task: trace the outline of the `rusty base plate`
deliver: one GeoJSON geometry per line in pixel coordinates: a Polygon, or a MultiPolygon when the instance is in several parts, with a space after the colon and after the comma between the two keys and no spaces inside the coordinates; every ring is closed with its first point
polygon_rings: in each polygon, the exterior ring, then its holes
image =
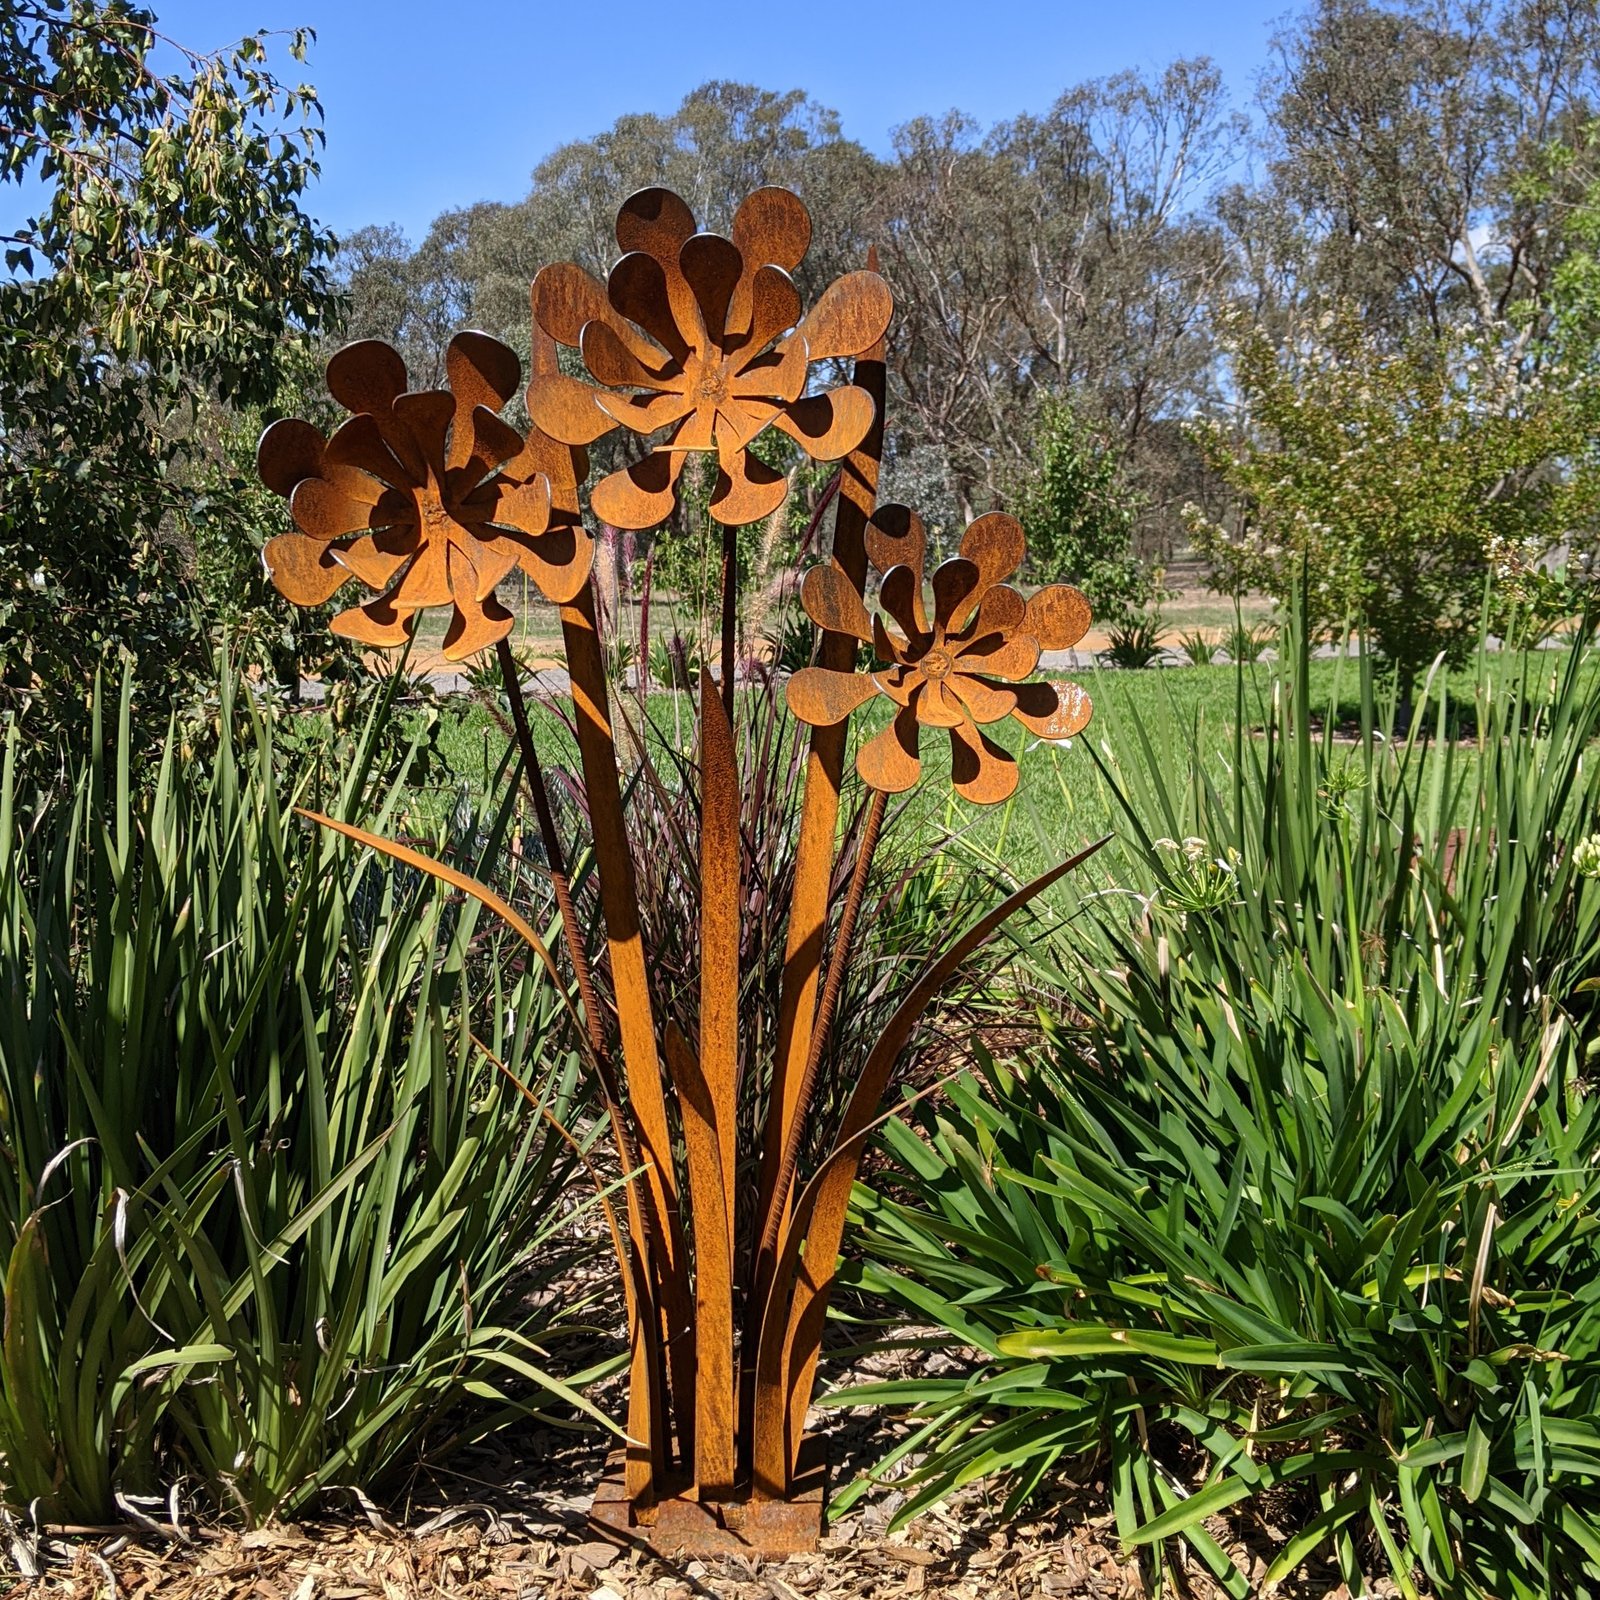
{"type": "Polygon", "coordinates": [[[814,1551],[822,1530],[827,1471],[819,1441],[809,1438],[802,1443],[793,1497],[789,1501],[740,1500],[706,1503],[675,1492],[636,1512],[624,1493],[624,1455],[620,1451],[609,1458],[589,1514],[591,1525],[599,1536],[647,1549],[659,1555],[744,1554],[773,1559],[814,1551]]]}

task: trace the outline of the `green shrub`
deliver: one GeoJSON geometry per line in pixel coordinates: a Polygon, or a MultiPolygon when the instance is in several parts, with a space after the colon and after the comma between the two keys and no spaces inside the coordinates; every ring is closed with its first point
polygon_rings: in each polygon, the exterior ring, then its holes
{"type": "Polygon", "coordinates": [[[1238,617],[1232,626],[1224,633],[1221,644],[1231,662],[1249,664],[1261,660],[1265,652],[1275,647],[1279,632],[1271,623],[1251,624],[1238,617]]]}
{"type": "Polygon", "coordinates": [[[1107,628],[1108,647],[1099,654],[1102,661],[1117,668],[1136,670],[1153,667],[1162,657],[1165,647],[1165,632],[1158,612],[1134,611],[1107,628]]]}
{"type": "Polygon", "coordinates": [[[1133,554],[1134,532],[1145,503],[1128,484],[1123,460],[1099,430],[1063,397],[1049,397],[1040,408],[1032,458],[1016,490],[1017,512],[1026,529],[1031,575],[1035,581],[1067,580],[1083,588],[1101,618],[1122,618],[1155,600],[1160,583],[1133,554]]]}
{"type": "MultiPolygon", "coordinates": [[[[386,701],[334,769],[349,772],[336,794],[319,794],[320,762],[281,772],[268,725],[223,693],[216,759],[198,765],[169,743],[147,793],[132,782],[128,696],[118,737],[87,751],[71,790],[52,797],[23,792],[13,728],[0,807],[0,1183],[5,1329],[0,1355],[0,1487],[14,1506],[39,1500],[48,1517],[95,1524],[116,1515],[116,1494],[163,1489],[180,1474],[250,1521],[292,1512],[329,1485],[376,1486],[423,1451],[552,1399],[577,1399],[548,1367],[583,1306],[539,1292],[561,1265],[562,1195],[580,1172],[575,1148],[551,1121],[581,1111],[576,1062],[563,1040],[560,997],[542,973],[506,966],[469,905],[455,905],[418,874],[372,859],[291,813],[293,801],[398,827],[406,790],[372,773],[386,701]],[[537,1112],[491,1062],[474,1033],[528,1083],[537,1112]]],[[[505,813],[467,820],[467,866],[496,857],[505,813]]]]}
{"type": "MultiPolygon", "coordinates": [[[[880,1193],[861,1191],[863,1285],[940,1324],[980,1354],[972,1376],[858,1389],[835,1398],[914,1404],[921,1426],[893,1459],[913,1458],[906,1518],[966,1480],[1007,1473],[1021,1499],[1066,1457],[1100,1457],[1109,1475],[1120,1536],[1161,1568],[1181,1542],[1237,1595],[1250,1587],[1206,1523],[1221,1511],[1293,1530],[1271,1557],[1271,1579],[1323,1558],[1356,1593],[1383,1571],[1406,1593],[1525,1595],[1588,1592],[1600,1576],[1600,1129],[1587,1087],[1600,930],[1600,888],[1574,844],[1596,815],[1600,691],[1571,656],[1546,700],[1528,671],[1510,694],[1481,679],[1477,749],[1449,744],[1444,692],[1430,694],[1407,742],[1389,743],[1366,676],[1362,741],[1352,748],[1313,733],[1303,647],[1254,709],[1264,733],[1236,735],[1231,785],[1172,775],[1170,728],[1103,728],[1103,764],[1127,817],[1126,873],[1139,892],[1086,899],[1053,978],[1068,1001],[1048,1016],[1049,1047],[1037,1063],[967,1078],[885,1135],[900,1170],[880,1193]]],[[[1249,724],[1241,671],[1238,723],[1249,724]]]]}

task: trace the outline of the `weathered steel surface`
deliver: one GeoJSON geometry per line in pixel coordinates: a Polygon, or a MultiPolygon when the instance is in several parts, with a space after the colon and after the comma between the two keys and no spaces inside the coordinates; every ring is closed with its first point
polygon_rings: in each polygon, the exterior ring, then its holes
{"type": "MultiPolygon", "coordinates": [[[[637,900],[635,873],[628,844],[603,660],[592,589],[588,588],[560,610],[576,719],[575,725],[588,802],[629,1101],[637,1129],[639,1155],[645,1170],[645,1209],[651,1269],[674,1412],[679,1419],[693,1416],[694,1366],[688,1263],[637,900]]],[[[671,1441],[659,1428],[646,1435],[659,1471],[671,1441]]]]}
{"type": "Polygon", "coordinates": [[[734,1361],[733,1251],[737,1110],[740,884],[739,787],[732,729],[709,673],[701,672],[700,1035],[698,1057],[674,1026],[667,1030],[667,1061],[677,1093],[688,1168],[694,1242],[696,1399],[693,1441],[694,1479],[703,1497],[723,1499],[732,1495],[736,1479],[735,1429],[737,1385],[734,1361]]]}
{"type": "Polygon", "coordinates": [[[538,427],[572,444],[586,444],[619,426],[644,438],[671,430],[640,459],[603,479],[591,492],[595,515],[620,528],[657,527],[673,511],[685,452],[715,451],[719,470],[709,509],[716,520],[730,527],[760,521],[777,509],[786,494],[786,478],[749,451],[749,444],[770,425],[781,429],[814,459],[835,460],[856,447],[877,418],[873,396],[848,386],[809,398],[804,391],[813,362],[857,355],[880,341],[893,309],[888,289],[877,272],[850,273],[829,286],[808,314],[791,277],[810,240],[810,220],[797,197],[778,189],[758,190],[740,206],[729,237],[696,230],[693,215],[680,197],[658,187],[632,195],[619,212],[616,234],[622,255],[604,285],[569,264],[544,268],[534,284],[534,319],[551,337],[578,350],[590,383],[557,373],[533,384],[529,412],[538,427]]]}
{"type": "Polygon", "coordinates": [[[361,341],[336,352],[327,369],[328,390],[353,414],[326,442],[306,422],[286,418],[267,429],[258,447],[258,468],[264,483],[287,498],[296,528],[269,541],[262,556],[273,583],[296,605],[321,605],[353,578],[377,593],[373,598],[334,617],[332,630],[359,643],[382,647],[403,644],[411,637],[418,613],[435,605],[453,608],[442,648],[449,659],[463,659],[494,645],[509,633],[513,619],[495,589],[518,566],[543,587],[573,591],[586,580],[593,546],[567,529],[550,537],[549,485],[543,477],[527,481],[504,469],[525,451],[525,438],[497,415],[521,381],[516,354],[484,334],[462,333],[447,351],[447,391],[406,392],[406,366],[396,351],[379,341],[361,341]]]}
{"type": "MultiPolygon", "coordinates": [[[[867,538],[869,554],[882,576],[879,615],[870,620],[875,651],[886,666],[864,675],[822,664],[794,674],[787,688],[790,709],[812,725],[836,723],[871,696],[882,693],[899,708],[892,722],[858,750],[857,773],[870,788],[895,793],[911,788],[921,776],[920,735],[923,728],[943,729],[950,737],[954,788],[977,805],[1003,802],[1017,789],[1015,759],[983,729],[1012,716],[1040,737],[1065,738],[1081,730],[1089,717],[1088,697],[1078,686],[1027,684],[1040,658],[1042,641],[1029,627],[1037,626],[1055,649],[1080,638],[1088,623],[1088,604],[1076,589],[1053,585],[1028,600],[1005,582],[1019,567],[1026,553],[1023,530],[1013,517],[996,513],[979,518],[966,529],[957,556],[941,564],[931,576],[933,606],[930,618],[923,590],[926,533],[920,518],[904,507],[886,506],[874,514],[867,538]]],[[[860,638],[862,623],[835,576],[806,580],[801,600],[817,625],[860,638]]]]}
{"type": "MultiPolygon", "coordinates": [[[[846,717],[858,698],[837,716],[815,722],[809,742],[786,945],[778,1030],[762,1156],[755,1238],[766,1237],[783,1153],[793,1129],[803,1066],[809,1050],[819,986],[847,738],[846,717]]],[[[852,674],[859,644],[871,636],[858,630],[866,612],[861,602],[867,579],[866,533],[876,504],[883,446],[886,373],[882,336],[855,361],[852,384],[872,399],[875,416],[858,445],[845,457],[835,513],[831,561],[819,570],[837,575],[817,580],[809,573],[804,584],[824,583],[853,626],[825,630],[820,648],[820,664],[838,673],[852,674]],[[854,595],[859,614],[842,595],[854,595]]],[[[758,1255],[751,1269],[751,1300],[746,1322],[747,1346],[756,1346],[773,1262],[758,1255]]],[[[867,258],[870,271],[877,266],[875,250],[867,258]]]]}
{"type": "MultiPolygon", "coordinates": [[[[1091,710],[1080,686],[1033,679],[1041,651],[1074,644],[1089,624],[1085,598],[1061,585],[1026,598],[1008,582],[1025,557],[1022,527],[1001,513],[975,520],[955,556],[927,575],[925,528],[910,509],[876,505],[885,394],[883,338],[892,304],[874,265],[833,282],[807,311],[793,279],[810,239],[810,220],[796,196],[763,188],[741,205],[727,237],[701,231],[679,196],[654,188],[630,197],[616,219],[621,256],[603,284],[573,266],[548,266],[535,280],[526,436],[498,416],[521,380],[516,355],[484,334],[460,334],[446,353],[447,389],[413,394],[399,354],[371,340],[341,350],[328,365],[328,389],[352,415],[328,438],[301,420],[275,423],[259,444],[261,479],[287,500],[295,528],[268,544],[267,570],[292,601],[320,605],[354,577],[372,596],[334,619],[336,631],[369,646],[404,644],[424,607],[450,606],[446,654],[496,650],[569,948],[585,1051],[597,1074],[625,1182],[627,1233],[606,1207],[626,1293],[631,1351],[627,1443],[595,1502],[596,1523],[666,1553],[736,1550],[778,1556],[814,1544],[822,1518],[821,1469],[801,1443],[849,1189],[895,1060],[936,988],[1005,917],[1083,856],[1022,890],[927,967],[873,1045],[827,1158],[802,1189],[799,1170],[889,797],[919,781],[924,729],[950,737],[955,788],[970,801],[995,804],[1016,789],[1016,762],[986,731],[1009,716],[1038,738],[1065,739],[1082,730],[1091,710]],[[675,510],[686,451],[714,451],[720,466],[710,511],[724,526],[720,686],[701,673],[697,1038],[655,1015],[581,501],[589,443],[620,428],[644,440],[643,456],[593,486],[592,509],[618,527],[657,527],[675,510]],[[748,447],[770,425],[816,459],[842,458],[831,559],[806,575],[801,600],[823,635],[817,663],[789,679],[788,704],[810,730],[777,1034],[748,1257],[740,1257],[736,1210],[740,1092],[741,797],[733,716],[738,526],[773,513],[787,484],[748,447]],[[496,586],[518,568],[559,608],[603,921],[615,1032],[603,1016],[526,707],[496,586]],[[872,792],[836,928],[828,932],[849,715],[881,696],[894,708],[888,725],[857,752],[857,772],[872,792]],[[816,362],[854,358],[853,383],[808,395],[816,362]],[[583,376],[560,370],[557,344],[575,349],[583,376]],[[869,561],[881,577],[874,609],[866,604],[869,561]]],[[[425,867],[495,910],[559,974],[534,930],[497,895],[450,867],[425,867]]]]}
{"type": "Polygon", "coordinates": [[[808,1440],[800,1456],[787,1500],[755,1499],[733,1503],[701,1500],[686,1481],[668,1485],[661,1497],[642,1508],[627,1494],[620,1455],[612,1456],[589,1511],[591,1525],[598,1536],[664,1556],[735,1554],[775,1561],[815,1549],[823,1527],[827,1477],[825,1461],[818,1441],[808,1440]]]}
{"type": "Polygon", "coordinates": [[[799,1154],[829,1033],[852,952],[855,929],[886,811],[888,793],[881,790],[873,792],[832,948],[795,1106],[787,1132],[771,1206],[766,1217],[758,1255],[769,1260],[777,1248],[797,1166],[799,1154]]]}
{"type": "Polygon", "coordinates": [[[804,1421],[815,1378],[828,1297],[834,1280],[850,1191],[897,1058],[925,1009],[951,975],[1014,913],[1109,842],[1108,836],[1012,893],[929,965],[899,1004],[875,1042],[848,1103],[840,1132],[831,1153],[803,1191],[785,1238],[766,1311],[758,1360],[754,1493],[782,1498],[800,1464],[804,1421]]]}

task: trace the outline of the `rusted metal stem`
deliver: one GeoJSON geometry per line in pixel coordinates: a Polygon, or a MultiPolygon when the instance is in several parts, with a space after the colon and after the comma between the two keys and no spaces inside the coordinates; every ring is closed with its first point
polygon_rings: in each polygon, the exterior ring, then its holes
{"type": "MultiPolygon", "coordinates": [[[[618,1019],[621,1057],[645,1181],[642,1198],[657,1305],[662,1314],[658,1349],[664,1353],[671,1372],[671,1399],[686,1460],[692,1451],[694,1372],[692,1299],[688,1284],[687,1256],[640,921],[634,871],[627,838],[615,744],[592,585],[586,585],[560,612],[573,696],[577,738],[587,794],[618,1019]]],[[[671,1434],[667,1426],[642,1434],[630,1424],[630,1438],[647,1438],[657,1480],[666,1467],[671,1434]]],[[[630,1456],[630,1475],[639,1464],[630,1456]]]]}
{"type": "MultiPolygon", "coordinates": [[[[797,1097],[796,1110],[783,1148],[778,1177],[758,1253],[758,1262],[770,1264],[776,1248],[823,1057],[849,959],[854,934],[874,853],[880,836],[888,799],[887,792],[874,790],[830,958],[797,1097]]],[[[770,1267],[764,1271],[758,1269],[758,1282],[764,1283],[770,1275],[770,1267]]]]}
{"type": "Polygon", "coordinates": [[[520,683],[520,670],[507,639],[500,639],[496,645],[497,660],[506,689],[516,735],[562,922],[584,1013],[590,1043],[598,1060],[606,1061],[600,1014],[580,925],[576,919],[564,853],[557,830],[520,683]]]}
{"type": "Polygon", "coordinates": [[[721,636],[720,647],[721,693],[724,709],[731,724],[733,715],[737,620],[737,527],[724,525],[722,532],[721,615],[721,636]]]}

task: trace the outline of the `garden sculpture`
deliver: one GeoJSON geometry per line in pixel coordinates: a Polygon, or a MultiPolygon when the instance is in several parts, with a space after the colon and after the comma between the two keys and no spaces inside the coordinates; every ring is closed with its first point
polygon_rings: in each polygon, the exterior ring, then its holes
{"type": "MultiPolygon", "coordinates": [[[[1026,555],[1021,525],[1002,513],[980,517],[925,582],[926,532],[915,512],[877,503],[891,294],[873,266],[837,279],[807,311],[793,278],[811,238],[806,208],[787,190],[761,188],[741,204],[728,237],[701,231],[678,195],[646,189],[622,205],[615,235],[622,254],[603,284],[574,265],[547,266],[534,281],[527,435],[499,417],[522,379],[516,354],[482,333],[460,333],[448,347],[445,390],[412,392],[400,355],[374,340],[345,347],[328,364],[328,391],[352,415],[327,438],[304,421],[277,421],[259,444],[261,478],[286,499],[294,525],[263,552],[273,583],[295,604],[322,605],[353,579],[369,597],[332,617],[333,631],[369,648],[406,645],[424,608],[451,607],[442,651],[453,661],[496,652],[562,922],[584,1045],[604,1101],[621,1174],[625,1221],[611,1220],[631,1338],[625,1451],[594,1504],[598,1522],[663,1549],[792,1551],[820,1532],[822,1474],[803,1434],[852,1183],[897,1060],[937,991],[1006,918],[1100,847],[1096,843],[1015,892],[939,952],[907,990],[873,1042],[828,1145],[810,1124],[887,800],[919,782],[924,730],[948,733],[955,790],[974,804],[1001,803],[1017,789],[1017,762],[986,730],[1012,718],[1039,739],[1065,740],[1085,728],[1091,708],[1081,687],[1034,678],[1041,652],[1073,646],[1090,623],[1084,596],[1060,584],[1027,597],[1008,583],[1026,555]],[[646,957],[583,509],[590,444],[620,430],[637,441],[632,460],[588,489],[592,516],[622,529],[657,530],[678,505],[688,453],[715,455],[710,515],[723,529],[719,679],[701,669],[699,730],[700,881],[698,1038],[658,1018],[646,957]],[[801,603],[821,633],[814,662],[787,680],[788,707],[810,730],[777,1034],[767,1083],[740,1083],[740,787],[734,726],[737,528],[775,512],[787,480],[750,448],[771,427],[815,460],[839,460],[831,557],[805,574],[801,603]],[[611,1003],[604,1011],[573,908],[565,848],[537,754],[498,585],[520,569],[559,613],[607,947],[611,1003]],[[842,898],[832,895],[850,715],[883,698],[889,721],[859,746],[854,765],[870,796],[842,898]],[[738,1149],[739,1100],[760,1088],[768,1108],[758,1150],[738,1149]],[[745,1170],[759,1174],[753,1226],[736,1217],[735,1191],[745,1170]],[[828,366],[850,360],[853,381],[822,388],[828,366]],[[801,1182],[803,1151],[830,1151],[801,1182]]],[[[526,922],[489,888],[378,835],[321,815],[316,820],[430,871],[492,907],[555,974],[558,962],[526,922]]]]}

